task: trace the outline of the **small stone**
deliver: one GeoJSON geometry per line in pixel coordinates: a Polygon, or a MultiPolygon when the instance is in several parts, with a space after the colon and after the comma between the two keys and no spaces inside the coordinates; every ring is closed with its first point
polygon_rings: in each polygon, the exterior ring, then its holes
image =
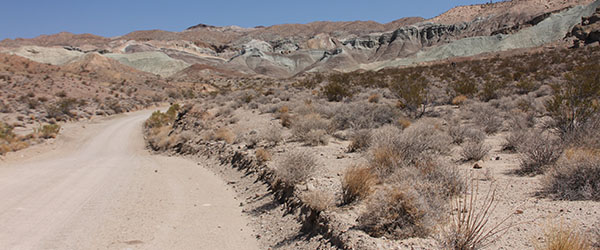
{"type": "Polygon", "coordinates": [[[158,170],[154,170],[155,173],[158,173],[158,170]]]}
{"type": "Polygon", "coordinates": [[[498,155],[495,159],[496,161],[501,160],[501,159],[498,155]]]}
{"type": "Polygon", "coordinates": [[[475,163],[473,167],[475,169],[481,169],[482,168],[481,165],[480,165],[477,163],[475,163]]]}
{"type": "Polygon", "coordinates": [[[523,214],[523,210],[517,210],[516,209],[515,214],[523,214]]]}

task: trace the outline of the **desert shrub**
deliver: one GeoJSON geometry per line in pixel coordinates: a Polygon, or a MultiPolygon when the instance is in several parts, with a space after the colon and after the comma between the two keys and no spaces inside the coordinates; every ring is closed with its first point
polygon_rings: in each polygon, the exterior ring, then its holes
{"type": "Polygon", "coordinates": [[[226,106],[219,108],[215,114],[215,117],[230,117],[233,113],[234,109],[230,107],[224,107],[226,106]]]}
{"type": "Polygon", "coordinates": [[[598,113],[589,118],[585,123],[581,124],[577,130],[572,131],[561,135],[565,143],[573,147],[581,147],[596,148],[600,148],[600,133],[597,132],[600,131],[600,113],[598,113]]]}
{"type": "Polygon", "coordinates": [[[363,151],[369,148],[369,147],[371,143],[371,131],[366,129],[362,130],[358,130],[354,131],[350,137],[351,142],[348,148],[348,152],[354,152],[363,151]]]}
{"type": "Polygon", "coordinates": [[[306,151],[295,151],[288,153],[284,156],[282,161],[277,169],[276,174],[278,180],[288,186],[294,186],[299,183],[303,182],[313,175],[316,170],[317,164],[315,157],[310,153],[306,151]]]}
{"type": "Polygon", "coordinates": [[[468,80],[464,81],[453,81],[450,85],[450,86],[455,93],[460,96],[471,97],[475,94],[476,94],[478,90],[477,85],[474,81],[468,80]]]}
{"type": "Polygon", "coordinates": [[[320,115],[314,113],[297,118],[291,125],[292,133],[297,139],[306,143],[306,144],[315,146],[318,145],[325,145],[327,142],[327,138],[328,136],[326,131],[330,128],[330,122],[327,120],[320,117],[320,115]]]}
{"type": "Polygon", "coordinates": [[[424,77],[417,74],[409,74],[401,77],[397,76],[395,78],[390,86],[390,90],[401,100],[401,106],[407,110],[411,117],[416,118],[421,117],[425,112],[426,107],[428,103],[428,85],[426,80],[424,77]]]}
{"type": "Polygon", "coordinates": [[[259,148],[255,150],[255,155],[257,159],[260,163],[263,163],[271,160],[271,155],[269,151],[263,148],[259,148]]]}
{"type": "Polygon", "coordinates": [[[517,89],[517,93],[520,94],[526,94],[528,93],[536,90],[538,86],[532,81],[528,79],[522,79],[515,84],[515,86],[517,89]]]}
{"type": "Polygon", "coordinates": [[[355,129],[366,129],[378,127],[387,124],[393,123],[398,116],[398,112],[388,105],[382,104],[358,103],[351,103],[349,104],[341,105],[333,112],[332,119],[333,128],[334,127],[339,130],[342,130],[350,128],[355,129]]]}
{"type": "Polygon", "coordinates": [[[473,141],[469,140],[462,146],[461,155],[464,161],[478,161],[482,159],[487,155],[491,148],[491,147],[487,145],[482,141],[473,141]]]}
{"type": "Polygon", "coordinates": [[[460,120],[457,119],[449,121],[448,134],[452,139],[452,143],[457,144],[459,145],[463,143],[465,139],[468,132],[468,127],[464,126],[460,124],[460,120]]]}
{"type": "Polygon", "coordinates": [[[235,136],[232,131],[226,128],[220,128],[216,130],[214,134],[214,140],[220,141],[224,141],[229,144],[233,143],[235,139],[235,136]]]}
{"type": "Polygon", "coordinates": [[[425,237],[431,232],[433,223],[434,223],[428,215],[422,196],[413,189],[406,187],[388,187],[377,191],[371,197],[367,203],[366,211],[359,216],[358,220],[358,224],[361,229],[373,237],[380,237],[384,236],[393,239],[401,239],[413,237],[425,237]]]}
{"type": "Polygon", "coordinates": [[[550,165],[557,161],[563,152],[563,146],[561,140],[547,133],[537,130],[531,130],[518,149],[521,161],[519,170],[517,171],[521,174],[542,174],[546,169],[550,165]]]}
{"type": "Polygon", "coordinates": [[[498,111],[491,107],[487,105],[482,104],[474,107],[473,110],[474,120],[475,124],[479,126],[483,129],[486,134],[494,134],[499,131],[502,127],[503,123],[502,119],[498,116],[498,111]]]}
{"type": "Polygon", "coordinates": [[[447,153],[449,150],[451,139],[445,132],[440,129],[440,126],[435,119],[421,119],[403,131],[398,141],[396,141],[394,147],[399,150],[404,159],[412,163],[435,156],[447,153]]]}
{"type": "Polygon", "coordinates": [[[68,116],[72,116],[71,111],[78,102],[75,98],[70,98],[64,97],[66,98],[62,98],[55,103],[51,105],[47,105],[46,108],[46,112],[48,117],[51,118],[57,118],[61,117],[65,115],[68,116]]]}
{"type": "Polygon", "coordinates": [[[323,93],[329,101],[333,101],[338,102],[342,100],[347,97],[352,97],[353,93],[350,89],[349,79],[346,79],[346,74],[335,74],[329,77],[329,81],[323,88],[323,93]]]}
{"type": "Polygon", "coordinates": [[[537,243],[535,247],[536,250],[592,250],[592,247],[586,238],[586,236],[582,234],[573,228],[567,227],[561,223],[560,224],[548,227],[547,228],[544,233],[545,243],[537,243]]]}
{"type": "Polygon", "coordinates": [[[277,127],[270,127],[269,129],[262,133],[261,137],[264,140],[270,145],[268,146],[274,146],[281,142],[283,139],[283,137],[281,129],[277,127]]]}
{"type": "Polygon", "coordinates": [[[180,105],[176,104],[172,104],[169,108],[165,113],[158,111],[153,112],[149,118],[144,123],[145,127],[150,128],[158,128],[164,126],[170,125],[175,121],[177,114],[180,109],[180,105]]]}
{"type": "Polygon", "coordinates": [[[10,140],[14,138],[15,136],[15,134],[13,132],[13,127],[5,123],[1,122],[0,123],[0,139],[5,140],[10,140]]]}
{"type": "Polygon", "coordinates": [[[320,212],[325,211],[334,206],[334,197],[330,193],[316,190],[310,191],[300,196],[304,204],[313,210],[320,212]]]}
{"type": "Polygon", "coordinates": [[[498,81],[494,80],[485,80],[483,84],[481,91],[479,95],[481,99],[481,100],[486,101],[486,102],[499,97],[499,92],[503,87],[504,89],[504,84],[498,81]]]}
{"type": "Polygon", "coordinates": [[[556,199],[567,200],[591,200],[600,201],[600,153],[596,150],[572,149],[567,151],[559,161],[551,167],[544,177],[542,183],[542,189],[545,194],[556,199]]]}
{"type": "Polygon", "coordinates": [[[503,144],[502,145],[502,149],[507,151],[516,152],[521,145],[523,144],[528,133],[527,130],[520,129],[518,130],[512,131],[503,139],[505,140],[503,144]]]}
{"type": "Polygon", "coordinates": [[[58,134],[60,129],[60,125],[56,124],[46,124],[48,125],[43,125],[38,131],[41,137],[46,139],[51,138],[55,138],[57,134],[58,134]]]}
{"type": "Polygon", "coordinates": [[[371,169],[367,167],[353,166],[346,170],[343,177],[342,182],[342,193],[343,197],[342,204],[349,204],[357,200],[365,199],[372,193],[374,185],[378,184],[377,183],[377,176],[373,173],[371,169]]]}
{"type": "Polygon", "coordinates": [[[421,163],[425,162],[440,155],[448,152],[451,140],[449,136],[438,128],[433,120],[420,120],[403,131],[394,126],[388,125],[374,131],[370,152],[369,163],[374,170],[382,179],[387,177],[397,169],[407,165],[421,163]]]}
{"type": "Polygon", "coordinates": [[[304,138],[304,143],[305,141],[306,145],[313,146],[323,145],[327,145],[329,141],[329,136],[325,130],[321,129],[316,129],[318,130],[310,130],[306,135],[304,138]]]}
{"type": "Polygon", "coordinates": [[[569,133],[576,130],[590,118],[593,114],[598,112],[599,107],[598,102],[600,99],[600,65],[595,64],[588,65],[576,68],[572,73],[565,76],[567,82],[560,84],[556,84],[552,86],[554,93],[553,98],[547,103],[546,107],[554,121],[553,126],[563,133],[569,133]]]}

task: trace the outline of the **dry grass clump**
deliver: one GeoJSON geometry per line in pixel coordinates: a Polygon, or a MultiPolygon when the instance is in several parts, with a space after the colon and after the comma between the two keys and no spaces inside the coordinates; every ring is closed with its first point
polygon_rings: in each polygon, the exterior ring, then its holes
{"type": "Polygon", "coordinates": [[[359,227],[373,237],[381,237],[383,236],[394,239],[401,239],[413,237],[425,237],[431,232],[434,221],[428,215],[422,196],[413,189],[406,187],[385,187],[375,192],[368,201],[366,210],[358,219],[358,223],[359,227]]]}
{"type": "Polygon", "coordinates": [[[520,169],[517,171],[521,174],[543,174],[546,168],[558,160],[564,150],[560,139],[553,136],[551,134],[536,130],[531,130],[527,137],[518,149],[518,150],[521,155],[521,160],[520,169]]]}
{"type": "Polygon", "coordinates": [[[282,161],[277,169],[276,173],[278,180],[288,186],[292,187],[299,183],[303,182],[313,175],[316,170],[317,164],[315,157],[310,153],[306,151],[293,151],[284,156],[282,161]]]}
{"type": "Polygon", "coordinates": [[[371,156],[369,160],[369,163],[374,172],[381,178],[386,178],[395,171],[405,164],[403,156],[391,146],[379,146],[381,147],[371,148],[371,156]]]}
{"type": "Polygon", "coordinates": [[[229,144],[233,143],[235,139],[236,135],[227,128],[223,127],[224,128],[220,128],[215,131],[213,139],[219,141],[224,141],[229,144]]]}
{"type": "Polygon", "coordinates": [[[378,103],[380,99],[381,98],[379,94],[375,93],[371,95],[368,98],[368,102],[371,103],[378,103]]]}
{"type": "Polygon", "coordinates": [[[288,128],[291,127],[292,123],[292,117],[290,113],[289,112],[289,108],[286,106],[282,106],[279,110],[276,116],[280,119],[281,125],[288,128]]]}
{"type": "Polygon", "coordinates": [[[308,145],[314,146],[321,145],[326,145],[328,142],[328,136],[327,131],[330,127],[330,123],[328,120],[321,118],[319,114],[312,113],[298,118],[293,122],[292,127],[292,134],[299,140],[306,143],[308,145]]]}
{"type": "Polygon", "coordinates": [[[346,170],[342,180],[342,184],[343,204],[349,204],[357,200],[361,200],[366,198],[373,192],[373,187],[377,184],[378,180],[377,176],[374,174],[370,168],[363,166],[353,166],[346,170]]]}
{"type": "Polygon", "coordinates": [[[272,157],[270,152],[267,150],[263,148],[259,148],[255,150],[255,155],[257,159],[260,163],[263,163],[271,160],[272,157]]]}
{"type": "Polygon", "coordinates": [[[452,105],[460,105],[464,103],[468,98],[464,95],[461,95],[454,97],[451,102],[452,105]]]}
{"type": "Polygon", "coordinates": [[[356,152],[363,151],[369,148],[372,139],[371,132],[370,130],[364,129],[365,130],[360,130],[354,131],[350,137],[351,142],[349,146],[348,147],[348,152],[356,152]]]}
{"type": "Polygon", "coordinates": [[[490,145],[486,145],[483,141],[475,141],[469,140],[463,145],[462,146],[461,155],[464,161],[478,161],[482,159],[488,154],[491,149],[490,145]]]}
{"type": "Polygon", "coordinates": [[[587,241],[585,236],[573,228],[567,227],[561,222],[557,227],[556,225],[548,227],[544,234],[545,238],[545,242],[541,243],[537,243],[535,247],[536,250],[591,250],[593,249],[589,242],[587,241]]]}
{"type": "Polygon", "coordinates": [[[571,149],[566,151],[562,158],[552,166],[544,177],[542,183],[542,192],[547,195],[556,199],[567,200],[591,200],[600,201],[600,151],[596,150],[576,149],[571,149]]]}

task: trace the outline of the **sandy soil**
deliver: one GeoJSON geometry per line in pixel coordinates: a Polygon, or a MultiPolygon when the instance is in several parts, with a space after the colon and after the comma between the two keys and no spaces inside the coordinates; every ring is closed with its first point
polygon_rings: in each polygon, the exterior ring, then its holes
{"type": "Polygon", "coordinates": [[[151,155],[145,150],[141,127],[142,123],[149,115],[151,111],[142,111],[109,118],[102,118],[63,126],[64,131],[56,140],[8,155],[0,161],[0,243],[3,249],[258,249],[258,245],[237,202],[234,193],[228,189],[225,183],[213,174],[190,160],[151,155]]]}

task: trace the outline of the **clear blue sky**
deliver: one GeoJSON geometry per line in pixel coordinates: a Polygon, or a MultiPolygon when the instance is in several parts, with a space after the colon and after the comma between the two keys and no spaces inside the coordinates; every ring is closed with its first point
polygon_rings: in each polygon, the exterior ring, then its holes
{"type": "Polygon", "coordinates": [[[410,16],[434,17],[455,6],[490,2],[486,0],[386,0],[364,0],[360,1],[350,0],[254,0],[250,1],[234,0],[213,0],[209,1],[177,0],[160,2],[149,0],[103,0],[4,0],[1,5],[0,20],[0,40],[6,38],[29,38],[44,34],[52,34],[64,31],[75,33],[90,33],[105,36],[113,36],[122,35],[136,30],[159,29],[171,31],[179,31],[199,23],[203,23],[217,26],[236,25],[244,27],[265,26],[286,23],[306,23],[314,21],[340,21],[371,20],[383,23],[410,16]]]}

